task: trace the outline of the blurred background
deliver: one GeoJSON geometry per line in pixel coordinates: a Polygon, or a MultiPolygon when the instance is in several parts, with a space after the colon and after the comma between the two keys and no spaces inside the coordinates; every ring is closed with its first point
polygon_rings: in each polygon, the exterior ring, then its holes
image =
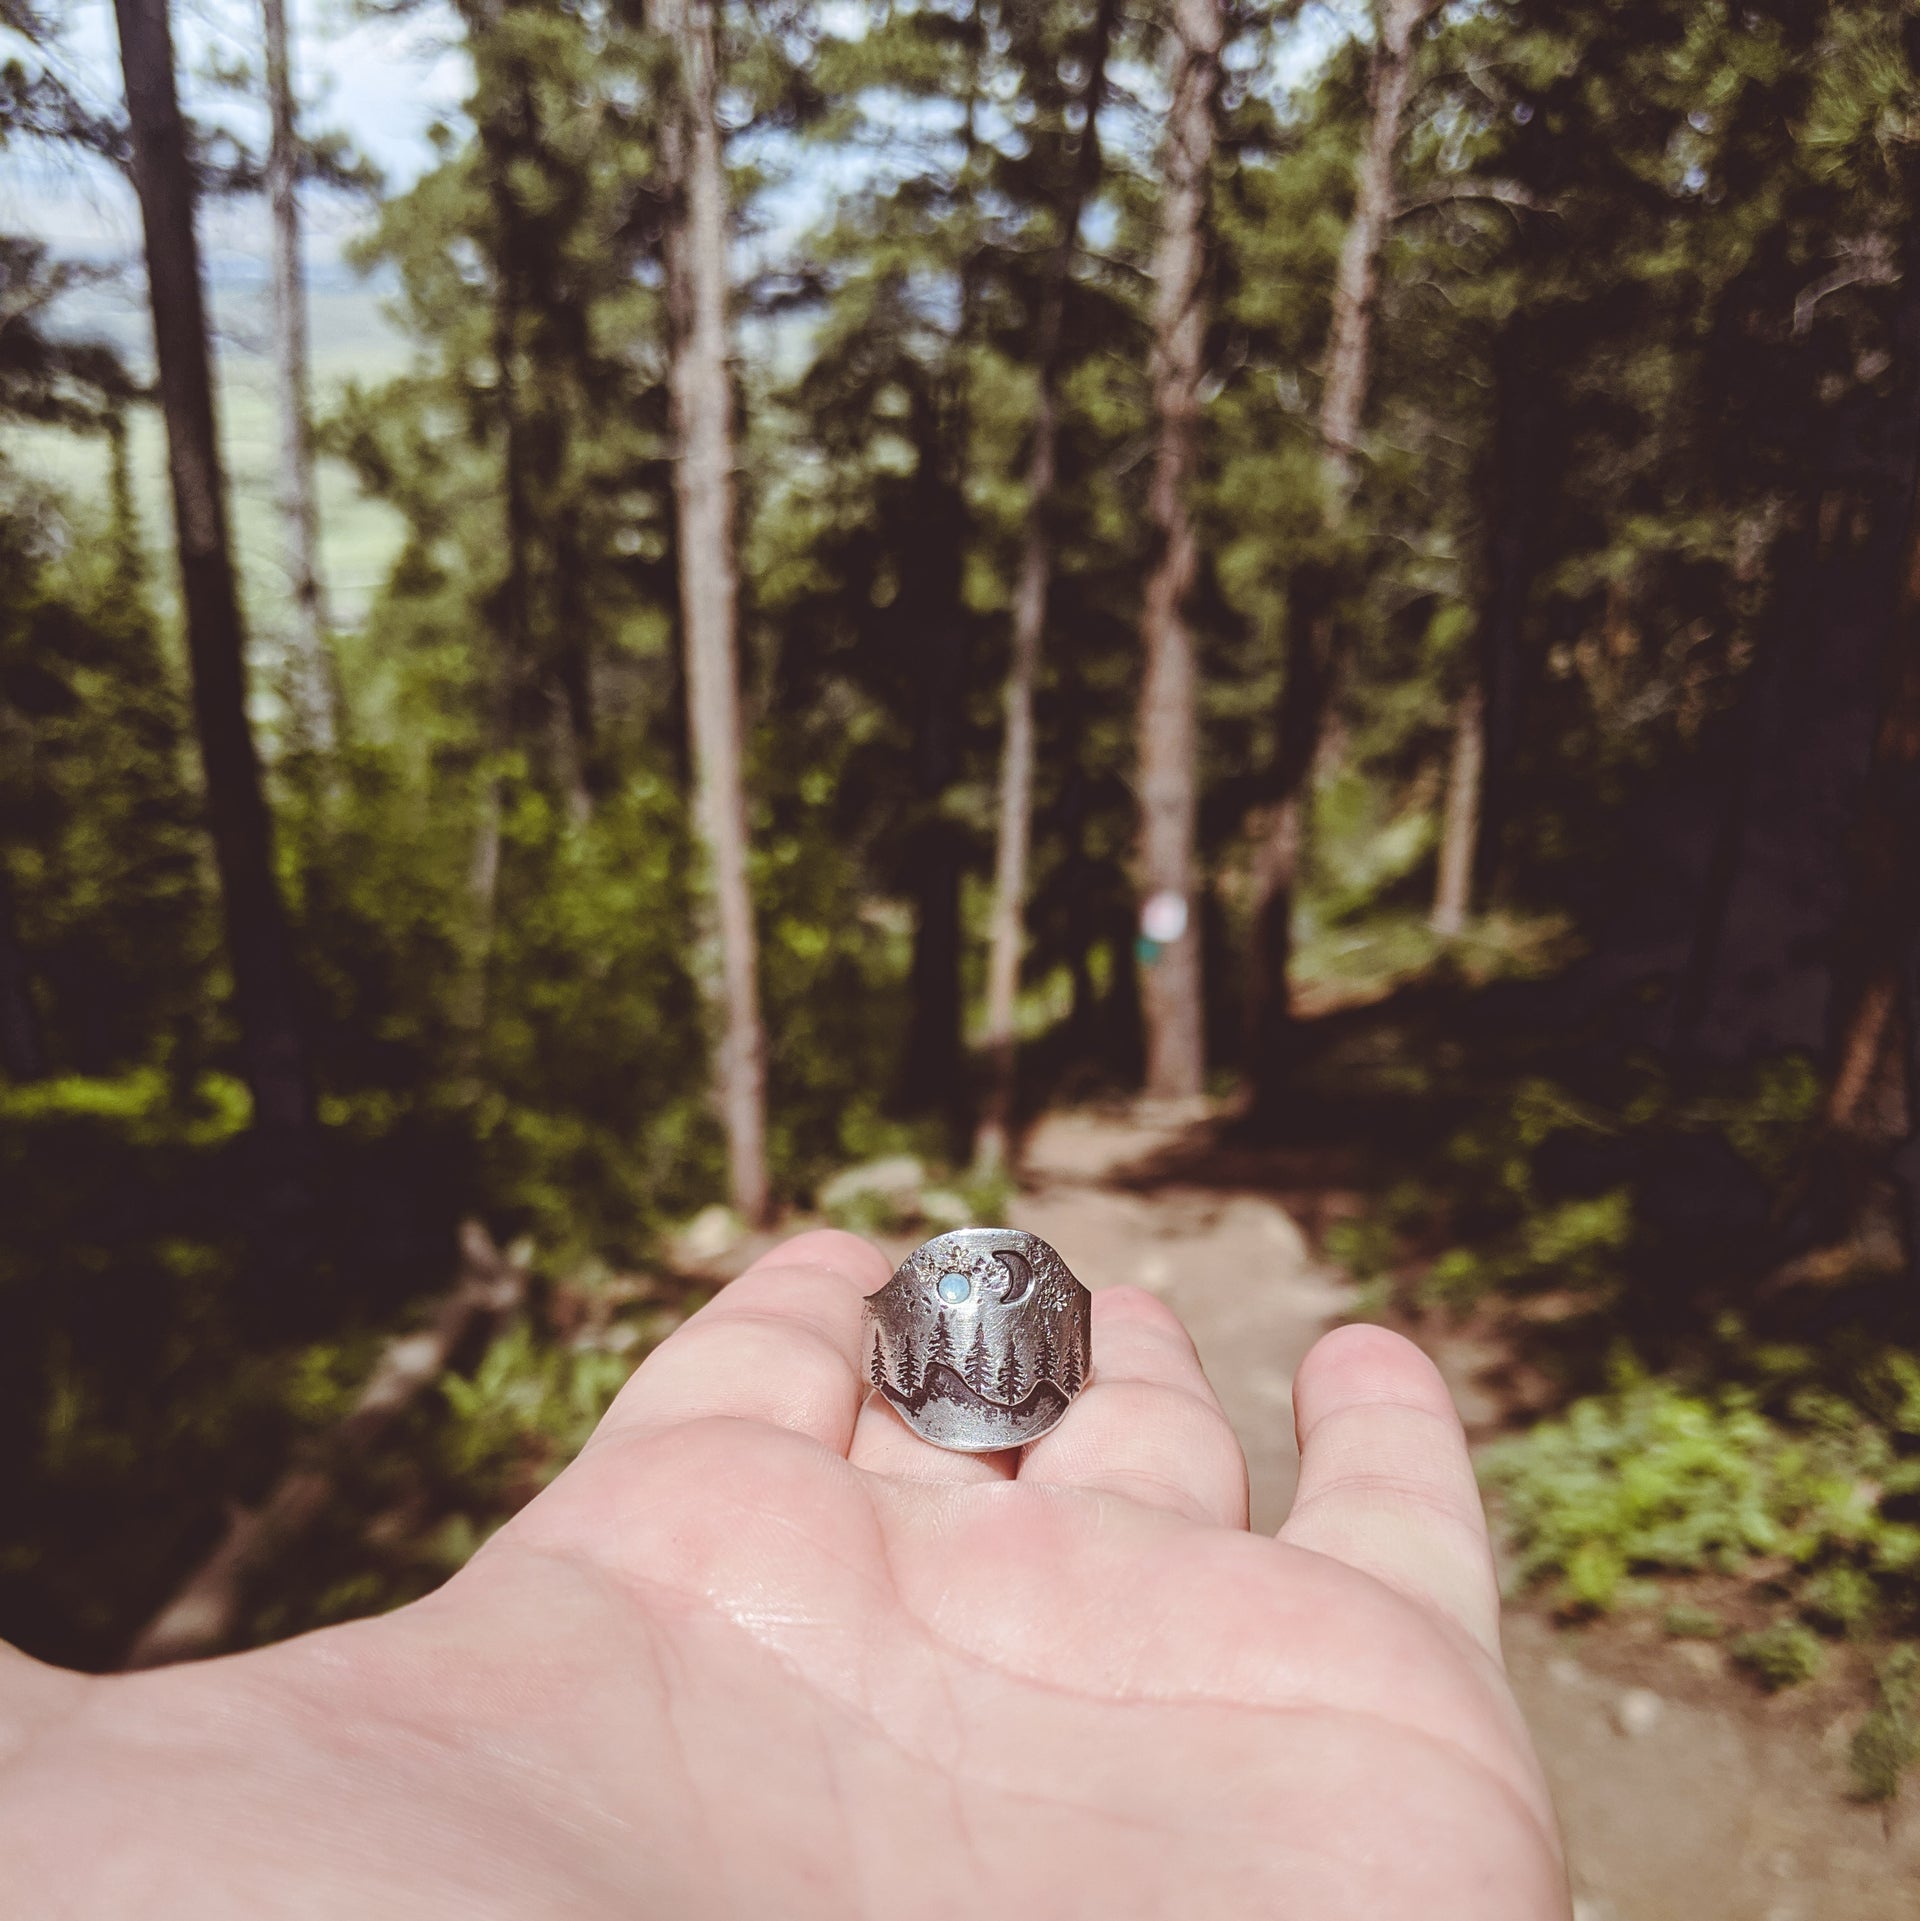
{"type": "Polygon", "coordinates": [[[562,1466],[646,1348],[779,1232],[824,1217],[903,1248],[948,1225],[1010,1217],[1049,1235],[1087,1280],[1152,1286],[1188,1316],[1250,1450],[1261,1524],[1286,1511],[1291,1369],[1325,1325],[1361,1315],[1407,1328],[1441,1359],[1480,1446],[1514,1601],[1512,1659],[1570,1827],[1582,1921],[1910,1914],[1920,1840],[1920,13],[1901,0],[1018,0],[0,0],[0,1633],[46,1658],[102,1670],[255,1643],[423,1593],[562,1466]]]}

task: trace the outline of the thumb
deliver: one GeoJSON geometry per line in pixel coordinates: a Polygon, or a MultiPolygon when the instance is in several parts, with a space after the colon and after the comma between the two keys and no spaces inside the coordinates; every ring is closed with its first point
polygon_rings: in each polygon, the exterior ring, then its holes
{"type": "Polygon", "coordinates": [[[1498,1660],[1499,1596],[1486,1522],[1460,1422],[1447,1388],[1431,1361],[1414,1344],[1382,1328],[1354,1325],[1327,1334],[1309,1353],[1295,1378],[1294,1405],[1301,1460],[1298,1490],[1280,1540],[1340,1561],[1379,1580],[1461,1627],[1498,1660]]]}

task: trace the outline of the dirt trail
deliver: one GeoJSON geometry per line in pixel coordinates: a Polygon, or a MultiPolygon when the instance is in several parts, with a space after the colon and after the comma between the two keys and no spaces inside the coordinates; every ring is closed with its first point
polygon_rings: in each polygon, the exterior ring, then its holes
{"type": "MultiPolygon", "coordinates": [[[[1508,1661],[1558,1799],[1573,1865],[1577,1921],[1914,1921],[1920,1914],[1920,1796],[1911,1789],[1889,1813],[1846,1800],[1845,1744],[1860,1710],[1852,1696],[1818,1687],[1763,1701],[1712,1646],[1670,1643],[1645,1621],[1569,1634],[1524,1609],[1509,1618],[1508,1661]]],[[[1270,1194],[1162,1177],[1153,1167],[1184,1139],[1180,1125],[1072,1112],[1047,1119],[1031,1142],[1015,1223],[1045,1236],[1091,1286],[1133,1281],[1163,1296],[1182,1315],[1249,1454],[1255,1527],[1272,1530],[1284,1516],[1297,1473],[1289,1399],[1293,1373],[1308,1347],[1353,1298],[1342,1278],[1316,1261],[1298,1224],[1270,1194]]],[[[1470,1425],[1490,1412],[1474,1383],[1475,1354],[1463,1345],[1439,1356],[1470,1425]]]]}

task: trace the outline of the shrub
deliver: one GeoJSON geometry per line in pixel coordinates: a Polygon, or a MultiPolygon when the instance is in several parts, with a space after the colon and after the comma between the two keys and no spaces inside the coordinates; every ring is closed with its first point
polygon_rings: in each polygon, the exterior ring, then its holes
{"type": "Polygon", "coordinates": [[[1895,1648],[1881,1664],[1876,1677],[1877,1703],[1853,1738],[1850,1756],[1856,1794],[1863,1800],[1882,1802],[1893,1799],[1904,1771],[1920,1759],[1920,1649],[1910,1644],[1895,1648]]]}
{"type": "Polygon", "coordinates": [[[1806,1682],[1820,1671],[1826,1651],[1815,1633],[1797,1621],[1782,1620],[1754,1633],[1738,1637],[1730,1647],[1736,1661],[1750,1670],[1770,1693],[1806,1682]]]}
{"type": "Polygon", "coordinates": [[[1663,1626],[1668,1635],[1677,1639],[1718,1639],[1725,1631],[1725,1623],[1712,1611],[1687,1603],[1677,1603],[1667,1608],[1663,1616],[1663,1626]]]}
{"type": "MultiPolygon", "coordinates": [[[[1503,1494],[1520,1584],[1553,1582],[1559,1604],[1573,1611],[1605,1611],[1629,1596],[1635,1576],[1754,1572],[1758,1556],[1805,1619],[1832,1631],[1854,1631],[1915,1608],[1920,1530],[1889,1513],[1920,1490],[1920,1462],[1899,1451],[1902,1438],[1835,1396],[1802,1397],[1792,1426],[1767,1417],[1738,1389],[1702,1395],[1621,1365],[1614,1390],[1576,1402],[1565,1417],[1488,1452],[1484,1475],[1503,1494]]],[[[1763,1654],[1753,1663],[1763,1676],[1779,1664],[1763,1654]]]]}

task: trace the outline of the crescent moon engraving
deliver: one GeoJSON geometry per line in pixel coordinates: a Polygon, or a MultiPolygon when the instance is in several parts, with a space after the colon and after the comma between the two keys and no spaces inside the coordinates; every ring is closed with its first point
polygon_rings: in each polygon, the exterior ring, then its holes
{"type": "Polygon", "coordinates": [[[1009,1285],[1001,1298],[1001,1305],[1011,1307],[1022,1305],[1032,1293],[1034,1282],[1033,1264],[1023,1255],[1009,1250],[994,1250],[993,1257],[1009,1275],[1009,1285]]]}

